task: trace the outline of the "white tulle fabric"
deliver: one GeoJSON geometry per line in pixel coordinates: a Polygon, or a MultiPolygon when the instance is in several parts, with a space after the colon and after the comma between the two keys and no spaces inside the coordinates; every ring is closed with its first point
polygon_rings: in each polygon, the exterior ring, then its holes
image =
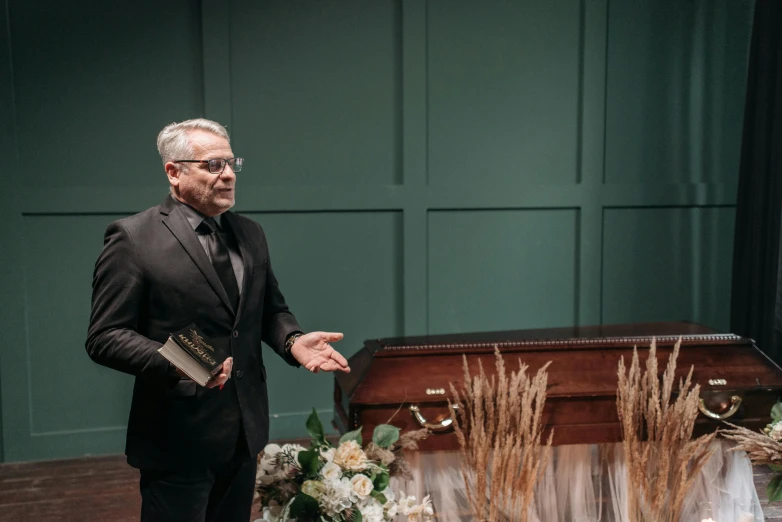
{"type": "MultiPolygon", "coordinates": [[[[569,445],[553,448],[549,464],[537,487],[531,521],[536,522],[629,522],[627,515],[627,473],[621,444],[569,445]]],[[[740,522],[739,514],[748,510],[754,514],[756,522],[764,520],[753,480],[752,466],[743,452],[729,451],[731,443],[723,439],[712,442],[713,455],[702,470],[686,502],[682,522],[701,522],[699,509],[703,502],[710,502],[718,518],[713,518],[717,522],[740,522]]],[[[428,494],[432,496],[438,522],[471,521],[460,468],[460,456],[458,452],[412,452],[408,458],[414,474],[412,481],[395,481],[391,486],[420,498],[428,494]]]]}

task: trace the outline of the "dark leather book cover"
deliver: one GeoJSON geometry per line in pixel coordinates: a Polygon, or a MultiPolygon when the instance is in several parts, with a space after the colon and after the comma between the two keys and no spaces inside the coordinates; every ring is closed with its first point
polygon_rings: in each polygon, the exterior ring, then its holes
{"type": "Polygon", "coordinates": [[[223,362],[228,356],[225,350],[207,337],[195,324],[191,324],[186,327],[170,335],[175,342],[212,375],[216,374],[221,367],[223,362]]]}

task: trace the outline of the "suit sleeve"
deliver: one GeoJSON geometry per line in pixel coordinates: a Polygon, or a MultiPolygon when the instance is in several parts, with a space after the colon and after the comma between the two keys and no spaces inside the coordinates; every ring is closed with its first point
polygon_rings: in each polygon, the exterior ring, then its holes
{"type": "Polygon", "coordinates": [[[301,366],[292,355],[285,353],[284,346],[287,337],[293,333],[303,331],[285,301],[284,297],[279,288],[278,282],[274,274],[272,267],[265,235],[261,229],[267,262],[264,300],[263,307],[263,340],[290,365],[296,367],[301,366]]]}
{"type": "Polygon", "coordinates": [[[146,289],[142,266],[131,234],[121,222],[114,222],[107,227],[103,249],[96,263],[93,279],[92,307],[86,347],[89,356],[97,363],[122,372],[138,376],[173,377],[173,370],[168,361],[156,351],[162,345],[138,333],[139,323],[144,304],[146,289]]]}

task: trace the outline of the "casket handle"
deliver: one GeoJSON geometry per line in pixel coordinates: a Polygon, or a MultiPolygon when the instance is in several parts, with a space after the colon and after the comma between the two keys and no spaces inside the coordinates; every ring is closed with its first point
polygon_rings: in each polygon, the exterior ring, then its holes
{"type": "Polygon", "coordinates": [[[718,420],[724,420],[734,415],[738,410],[743,399],[737,395],[733,395],[730,399],[731,404],[729,408],[721,414],[713,412],[707,408],[703,397],[699,401],[699,410],[705,415],[710,418],[718,420]]]}
{"type": "MultiPolygon", "coordinates": [[[[415,420],[422,426],[434,432],[443,432],[451,430],[453,427],[453,419],[449,417],[437,423],[431,423],[426,420],[421,413],[418,405],[410,404],[409,409],[415,420]]],[[[454,410],[458,410],[458,405],[455,404],[451,406],[454,410]]]]}

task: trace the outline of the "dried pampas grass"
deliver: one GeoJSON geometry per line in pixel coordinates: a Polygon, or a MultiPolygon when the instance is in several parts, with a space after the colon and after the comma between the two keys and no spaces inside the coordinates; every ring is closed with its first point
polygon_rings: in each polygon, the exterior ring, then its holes
{"type": "Polygon", "coordinates": [[[700,387],[691,383],[692,367],[684,381],[680,379],[678,396],[672,401],[675,369],[681,343],[681,338],[675,345],[660,383],[658,376],[656,341],[652,341],[644,373],[640,368],[638,353],[635,348],[629,372],[625,367],[623,358],[619,361],[618,372],[617,408],[623,435],[623,444],[628,470],[628,514],[630,522],[679,522],[685,498],[694,481],[712,453],[708,448],[716,433],[710,434],[691,440],[698,409],[700,387]]]}
{"type": "Polygon", "coordinates": [[[546,395],[548,362],[532,379],[526,373],[528,366],[519,362],[519,370],[507,376],[503,357],[495,346],[496,377],[487,377],[479,360],[479,374],[471,377],[466,357],[463,362],[464,372],[463,388],[460,392],[451,384],[454,401],[450,408],[455,430],[462,452],[462,471],[467,497],[475,520],[497,522],[502,520],[527,522],[533,502],[535,486],[546,467],[550,453],[551,435],[545,447],[541,447],[540,441],[543,427],[542,416],[546,395]]]}

